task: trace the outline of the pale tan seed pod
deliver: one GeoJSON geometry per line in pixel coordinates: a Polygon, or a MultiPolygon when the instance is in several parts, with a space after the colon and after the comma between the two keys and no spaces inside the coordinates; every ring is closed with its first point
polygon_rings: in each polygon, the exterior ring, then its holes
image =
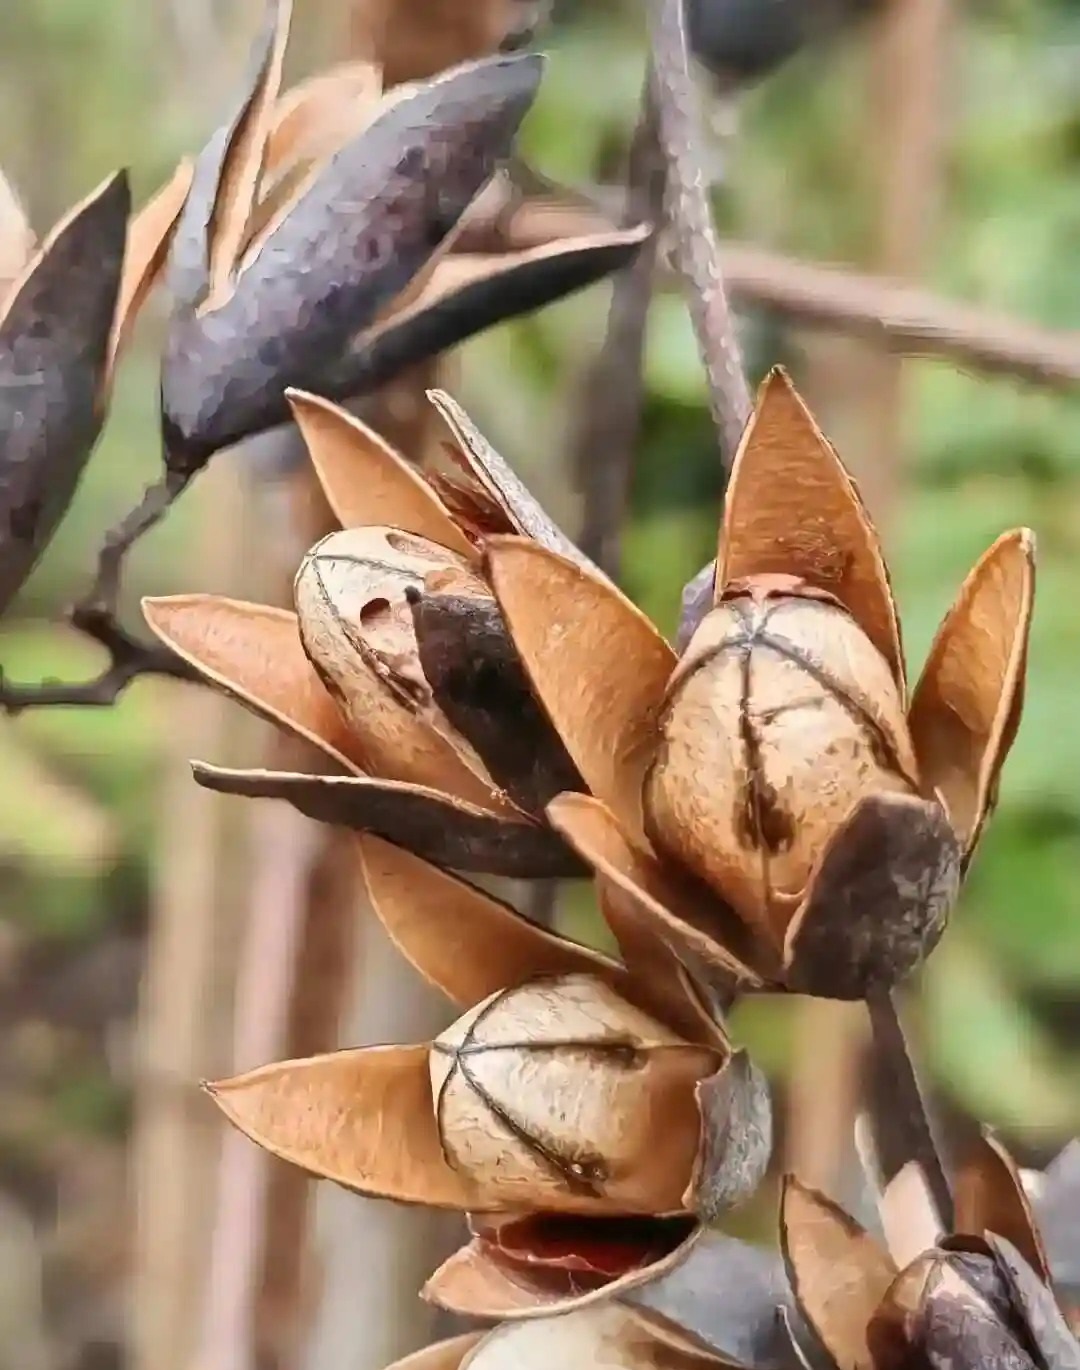
{"type": "Polygon", "coordinates": [[[449,1163],[472,1178],[502,1206],[577,1211],[591,1198],[624,1212],[663,1213],[680,1211],[698,1150],[700,1122],[694,1087],[723,1064],[719,1052],[689,1043],[626,1002],[596,978],[572,975],[497,992],[457,1020],[434,1044],[431,1056],[431,1080],[442,1147],[449,1163]]]}
{"type": "Polygon", "coordinates": [[[794,593],[746,594],[723,600],[701,623],[667,691],[661,723],[661,742],[644,784],[644,806],[649,834],[658,845],[705,880],[744,915],[777,939],[825,846],[859,801],[870,795],[915,792],[919,777],[896,682],[886,661],[847,612],[828,596],[794,593]]]}
{"type": "Polygon", "coordinates": [[[554,1370],[558,1367],[573,1370],[586,1366],[593,1370],[689,1370],[692,1366],[706,1370],[706,1360],[680,1345],[658,1340],[632,1311],[613,1302],[538,1320],[505,1323],[486,1335],[462,1363],[460,1370],[554,1370]]]}
{"type": "Polygon", "coordinates": [[[374,774],[439,787],[490,807],[497,790],[476,751],[450,723],[435,703],[421,667],[409,593],[440,592],[491,605],[491,592],[462,556],[431,541],[388,527],[364,527],[335,532],[321,540],[305,555],[295,579],[294,594],[303,648],[344,716],[364,743],[365,761],[374,774]]]}

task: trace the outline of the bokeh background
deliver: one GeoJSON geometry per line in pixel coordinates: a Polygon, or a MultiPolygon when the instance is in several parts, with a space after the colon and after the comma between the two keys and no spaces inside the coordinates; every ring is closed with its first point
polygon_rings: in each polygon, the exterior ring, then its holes
{"type": "MultiPolygon", "coordinates": [[[[174,682],[138,682],[114,710],[55,710],[0,720],[0,1370],[366,1370],[423,1341],[436,1327],[413,1293],[454,1229],[310,1186],[223,1132],[196,1082],[261,1060],[349,1041],[425,1034],[440,1015],[365,927],[345,856],[299,818],[197,791],[184,764],[189,755],[257,764],[273,742],[235,706],[174,682]]],[[[1080,398],[1062,388],[962,372],[950,360],[890,360],[862,340],[750,311],[743,318],[747,362],[756,379],[775,360],[787,364],[860,481],[887,539],[911,662],[920,663],[937,622],[976,555],[1006,526],[1029,522],[1039,534],[1039,585],[1025,717],[992,823],[955,920],[908,1007],[942,1118],[959,1136],[975,1117],[995,1125],[1029,1165],[1043,1164],[1078,1128],[1080,1106],[1080,398]]],[[[797,256],[886,272],[1038,324],[1080,331],[1080,7],[1075,0],[899,0],[886,15],[811,48],[743,90],[705,79],[718,218],[725,236],[797,256]]],[[[0,159],[42,229],[118,164],[128,164],[142,199],[225,112],[259,9],[251,0],[7,0],[0,8],[0,159]]],[[[692,334],[677,289],[664,285],[649,318],[643,434],[634,470],[622,578],[634,598],[671,631],[682,583],[712,554],[722,475],[692,334]]],[[[580,472],[569,458],[589,394],[582,377],[602,338],[607,285],[491,333],[451,358],[443,379],[569,530],[581,520],[580,472]]],[[[139,593],[200,589],[281,599],[307,515],[288,440],[223,457],[133,561],[126,612],[135,623],[139,593]]],[[[0,629],[0,664],[13,679],[80,675],[97,667],[95,654],[58,623],[86,581],[99,537],[157,470],[155,312],[122,373],[109,427],[61,534],[0,629]]],[[[595,0],[557,7],[546,82],[522,149],[544,174],[583,186],[616,180],[641,89],[644,45],[637,0],[595,0]]],[[[737,1027],[775,1080],[782,1127],[780,1157],[842,1194],[850,1164],[850,1112],[865,1065],[860,1015],[842,1008],[771,1000],[740,1008],[737,1027]]],[[[351,39],[344,0],[297,0],[293,71],[344,55],[351,39]]],[[[559,916],[581,936],[595,934],[586,891],[566,891],[559,916]]],[[[736,1224],[768,1241],[770,1193],[736,1224]]]]}

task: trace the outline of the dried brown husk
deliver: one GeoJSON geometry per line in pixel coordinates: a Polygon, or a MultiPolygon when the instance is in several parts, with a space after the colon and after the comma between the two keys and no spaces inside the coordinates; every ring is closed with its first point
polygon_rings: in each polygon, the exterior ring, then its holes
{"type": "Polygon", "coordinates": [[[878,537],[854,483],[782,368],[774,368],[759,390],[753,416],[747,426],[734,461],[726,496],[715,579],[715,595],[718,602],[732,583],[775,574],[796,578],[832,596],[847,609],[888,665],[903,699],[904,665],[897,614],[878,537]]]}
{"type": "Polygon", "coordinates": [[[210,595],[197,594],[143,599],[144,619],[158,638],[197,670],[202,677],[257,714],[309,742],[348,771],[363,772],[365,759],[362,740],[349,728],[302,649],[296,615],[287,610],[210,595]]]}
{"type": "Polygon", "coordinates": [[[451,1312],[488,1319],[531,1320],[598,1305],[657,1280],[686,1260],[710,1235],[689,1216],[667,1218],[583,1217],[546,1214],[494,1216],[471,1213],[472,1240],[437,1268],[422,1290],[422,1297],[451,1312]]]}
{"type": "Polygon", "coordinates": [[[361,1048],[265,1066],[231,1079],[206,1085],[208,1092],[232,1123],[270,1153],[360,1193],[445,1208],[464,1209],[483,1202],[483,1190],[445,1162],[435,1124],[429,1076],[429,1043],[410,1046],[361,1048]]]}
{"type": "MultiPolygon", "coordinates": [[[[423,976],[467,1011],[427,1048],[373,1048],[284,1063],[214,1087],[215,1097],[236,1124],[273,1152],[359,1191],[414,1202],[453,1204],[453,1176],[460,1207],[485,1214],[530,1212],[598,1217],[639,1212],[642,1230],[615,1228],[619,1243],[631,1242],[627,1265],[584,1262],[606,1278],[636,1273],[683,1242],[697,1222],[687,1213],[669,1230],[664,1214],[684,1214],[688,1204],[707,1218],[752,1193],[768,1162],[771,1121],[765,1081],[730,1044],[663,940],[635,937],[625,966],[534,925],[499,900],[385,842],[367,836],[359,844],[371,904],[394,942],[423,976]],[[426,1090],[418,1089],[417,1050],[425,1052],[426,1090]],[[687,1035],[648,1011],[654,1005],[674,1018],[687,1035]]],[[[541,1272],[579,1269],[543,1256],[544,1233],[499,1225],[496,1239],[486,1227],[475,1253],[461,1253],[465,1269],[486,1268],[488,1254],[541,1272]]],[[[605,1249],[604,1231],[584,1228],[581,1239],[605,1249]]],[[[572,1229],[556,1242],[577,1241],[572,1229]]]]}
{"type": "MultiPolygon", "coordinates": [[[[344,521],[394,520],[395,526],[352,530],[375,562],[373,589],[390,589],[390,598],[375,606],[373,631],[333,631],[319,673],[304,654],[296,615],[210,596],[182,596],[146,602],[146,616],[153,630],[208,680],[252,709],[315,744],[353,777],[233,770],[196,763],[196,779],[208,788],[235,795],[284,799],[309,817],[385,837],[445,866],[521,878],[580,875],[584,867],[559,837],[535,819],[551,795],[583,783],[529,689],[490,592],[478,575],[480,554],[429,482],[383,439],[334,403],[294,390],[289,398],[332,507],[344,521]],[[349,686],[370,692],[371,707],[340,708],[330,693],[349,686]],[[325,667],[346,666],[342,684],[325,667]]],[[[488,498],[476,470],[502,469],[499,457],[473,431],[473,458],[454,448],[474,498],[488,498]]],[[[492,505],[496,527],[514,526],[510,513],[492,505]]],[[[362,592],[362,607],[381,596],[362,592]]],[[[532,497],[513,494],[517,509],[532,497]]],[[[362,583],[367,572],[353,564],[362,583]]]]}
{"type": "Polygon", "coordinates": [[[779,961],[759,956],[760,945],[752,941],[746,926],[728,905],[703,887],[686,880],[669,864],[662,864],[651,851],[633,842],[612,814],[599,800],[587,795],[564,794],[547,806],[549,821],[597,872],[602,905],[610,916],[631,917],[651,928],[677,951],[680,958],[702,965],[731,990],[763,987],[779,976],[779,961]]]}
{"type": "Polygon", "coordinates": [[[870,1323],[869,1332],[876,1370],[904,1370],[913,1363],[931,1370],[978,1370],[987,1365],[999,1370],[1035,1370],[1039,1365],[1038,1353],[1025,1322],[1012,1305],[992,1258],[979,1253],[949,1253],[930,1251],[898,1275],[870,1323]]]}
{"type": "Polygon", "coordinates": [[[996,798],[1000,771],[1019,727],[1034,590],[1034,536],[1028,529],[1017,529],[1000,537],[972,570],[938,632],[912,700],[910,722],[924,770],[924,787],[941,799],[968,859],[996,798]]]}
{"type": "Polygon", "coordinates": [[[134,217],[126,173],[116,173],[73,208],[38,246],[14,191],[0,174],[0,430],[3,434],[0,472],[0,612],[20,588],[54,534],[73,497],[106,416],[118,360],[140,310],[160,275],[170,238],[188,190],[191,168],[182,163],[169,183],[134,217]]]}
{"type": "Polygon", "coordinates": [[[671,947],[650,923],[604,904],[602,909],[621,951],[622,964],[530,923],[509,906],[460,879],[383,842],[368,837],[360,842],[366,881],[375,912],[397,946],[418,971],[462,1008],[493,997],[502,987],[571,976],[605,986],[612,998],[630,1005],[682,1039],[712,1052],[712,1071],[698,1081],[694,1089],[699,1136],[690,1183],[680,1202],[708,1222],[751,1195],[760,1181],[771,1151],[771,1111],[767,1083],[743,1051],[733,1051],[726,1033],[671,947]]]}
{"type": "MultiPolygon", "coordinates": [[[[406,357],[392,339],[376,349],[357,338],[426,261],[505,156],[538,84],[541,63],[534,56],[491,58],[461,66],[422,84],[402,87],[372,108],[369,85],[355,72],[332,73],[282,110],[277,101],[291,5],[272,0],[252,59],[252,72],[234,118],[215,134],[196,160],[193,185],[171,254],[170,279],[175,305],[161,379],[168,467],[175,480],[192,475],[218,448],[287,419],[284,387],[325,388],[338,398],[369,389],[405,365],[432,353],[431,338],[407,339],[406,357]],[[425,188],[431,180],[439,184],[438,204],[425,188]]],[[[460,323],[454,340],[474,328],[460,323]]]]}
{"type": "Polygon", "coordinates": [[[285,387],[317,388],[338,401],[360,395],[504,318],[532,310],[589,284],[630,261],[649,233],[649,226],[615,227],[589,206],[561,193],[524,198],[504,174],[488,184],[511,150],[518,124],[535,95],[542,65],[537,55],[501,55],[442,65],[426,79],[397,83],[378,52],[383,71],[361,61],[334,68],[279,98],[291,4],[270,0],[237,111],[202,150],[170,266],[175,308],[163,371],[163,409],[171,476],[187,479],[220,448],[286,420],[285,387]]]}
{"type": "Polygon", "coordinates": [[[224,768],[194,761],[193,774],[198,784],[214,791],[246,797],[284,800],[312,820],[379,836],[446,868],[516,879],[578,878],[585,872],[580,861],[553,832],[526,816],[504,817],[489,807],[482,807],[430,786],[366,776],[343,776],[224,768]]]}
{"type": "Polygon", "coordinates": [[[465,537],[423,475],[374,430],[336,404],[316,396],[295,390],[287,392],[289,403],[331,509],[344,529],[371,525],[389,526],[434,542],[469,560],[476,555],[473,544],[465,537]]]}
{"type": "Polygon", "coordinates": [[[877,1370],[868,1339],[870,1322],[897,1274],[896,1265],[865,1230],[826,1196],[789,1176],[785,1179],[781,1208],[781,1248],[797,1307],[839,1370],[877,1370]]]}
{"type": "Polygon", "coordinates": [[[1033,1210],[1025,1191],[1016,1164],[1002,1145],[990,1135],[985,1134],[971,1149],[958,1175],[955,1190],[955,1231],[981,1238],[991,1232],[1010,1241],[1044,1283],[1049,1283],[1051,1276],[1050,1264],[1033,1210]]]}
{"type": "MultiPolygon", "coordinates": [[[[777,895],[768,922],[748,894],[742,908],[733,907],[715,877],[708,891],[686,859],[658,859],[641,827],[633,787],[648,778],[665,722],[661,693],[672,678],[666,644],[644,633],[640,617],[607,584],[548,552],[508,539],[493,539],[489,553],[494,588],[533,685],[593,793],[610,793],[621,812],[612,814],[598,799],[556,799],[548,818],[599,873],[606,895],[658,922],[692,959],[729,984],[786,984],[801,991],[841,998],[863,998],[872,987],[893,985],[917,965],[939,938],[959,884],[959,847],[941,805],[916,794],[917,770],[891,676],[853,622],[820,592],[778,595],[780,609],[790,604],[795,617],[837,613],[854,640],[877,662],[888,708],[856,696],[882,756],[866,750],[877,788],[837,808],[834,825],[806,855],[812,861],[805,887],[777,895]],[[603,621],[607,638],[606,654],[647,663],[651,672],[605,672],[597,681],[597,645],[580,658],[546,625],[554,621],[585,643],[603,621]],[[550,585],[549,601],[536,593],[550,585]]],[[[673,677],[675,695],[708,667],[714,628],[725,629],[720,618],[703,627],[699,655],[689,654],[673,677]]],[[[681,805],[694,788],[672,783],[672,800],[681,805]]],[[[822,809],[816,792],[808,806],[813,819],[822,809]]],[[[703,854],[715,862],[717,844],[702,844],[703,854]]],[[[676,839],[685,840],[685,825],[671,823],[676,839]]],[[[818,780],[803,768],[807,791],[818,780]]],[[[717,735],[711,724],[702,730],[707,741],[717,735]]]]}
{"type": "Polygon", "coordinates": [[[663,691],[675,665],[674,652],[645,616],[602,576],[540,545],[520,538],[492,538],[487,545],[486,562],[489,578],[514,643],[536,692],[591,793],[610,807],[632,837],[643,832],[640,785],[656,744],[663,691]]]}

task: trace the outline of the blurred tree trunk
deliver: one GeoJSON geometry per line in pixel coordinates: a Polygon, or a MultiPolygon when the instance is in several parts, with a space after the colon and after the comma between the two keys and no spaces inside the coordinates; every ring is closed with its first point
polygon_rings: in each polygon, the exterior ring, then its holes
{"type": "MultiPolygon", "coordinates": [[[[890,0],[872,44],[868,88],[868,152],[877,171],[877,247],[869,266],[898,279],[918,280],[926,265],[937,220],[944,173],[943,148],[946,125],[943,97],[951,0],[890,0]]],[[[886,544],[902,498],[906,386],[903,359],[850,338],[810,338],[806,393],[823,427],[849,465],[886,544]]],[[[853,1207],[859,1198],[846,1178],[856,1174],[851,1121],[862,1091],[862,1066],[869,1034],[864,1013],[843,1005],[807,999],[798,1012],[790,1116],[788,1166],[853,1207]]]]}
{"type": "MultiPolygon", "coordinates": [[[[241,764],[267,726],[243,714],[224,697],[172,683],[157,685],[171,721],[155,902],[140,1004],[133,1166],[137,1216],[132,1275],[133,1364],[139,1370],[186,1370],[192,1353],[211,1230],[218,1123],[195,1089],[199,1079],[226,1069],[233,972],[250,870],[245,851],[246,812],[234,800],[199,789],[191,780],[188,758],[206,755],[241,764]]],[[[195,498],[203,505],[196,558],[202,588],[241,595],[257,591],[244,571],[259,559],[248,494],[235,464],[224,463],[208,472],[195,498]]]]}

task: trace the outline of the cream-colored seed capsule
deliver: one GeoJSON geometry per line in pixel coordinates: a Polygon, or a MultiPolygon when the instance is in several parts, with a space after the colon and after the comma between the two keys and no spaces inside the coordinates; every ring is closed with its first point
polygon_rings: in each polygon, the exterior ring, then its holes
{"type": "Polygon", "coordinates": [[[593,1211],[605,1207],[626,1212],[658,1213],[679,1211],[698,1148],[699,1118],[694,1091],[697,1081],[717,1071],[723,1061],[715,1051],[690,1044],[627,1003],[598,980],[579,974],[498,992],[459,1019],[434,1045],[431,1056],[432,1088],[442,1144],[449,1162],[475,1179],[499,1206],[543,1207],[563,1211],[593,1211]]]}
{"type": "Polygon", "coordinates": [[[364,742],[366,760],[372,772],[390,779],[446,785],[464,798],[490,805],[494,787],[481,760],[435,705],[421,667],[408,591],[427,589],[492,602],[491,592],[463,557],[435,543],[392,528],[365,527],[330,533],[305,555],[295,579],[294,596],[304,649],[346,718],[364,742]]]}
{"type": "Polygon", "coordinates": [[[645,1324],[629,1310],[616,1304],[602,1304],[555,1317],[505,1324],[490,1333],[463,1363],[462,1370],[574,1370],[587,1366],[591,1370],[673,1370],[698,1364],[706,1370],[706,1362],[697,1356],[654,1338],[645,1324]]]}
{"type": "Polygon", "coordinates": [[[669,688],[662,723],[662,741],[645,783],[644,804],[650,834],[659,846],[706,880],[744,915],[777,937],[830,837],[862,797],[914,790],[918,775],[899,692],[885,660],[842,607],[824,599],[785,595],[761,599],[745,596],[723,602],[702,622],[669,688]]]}

